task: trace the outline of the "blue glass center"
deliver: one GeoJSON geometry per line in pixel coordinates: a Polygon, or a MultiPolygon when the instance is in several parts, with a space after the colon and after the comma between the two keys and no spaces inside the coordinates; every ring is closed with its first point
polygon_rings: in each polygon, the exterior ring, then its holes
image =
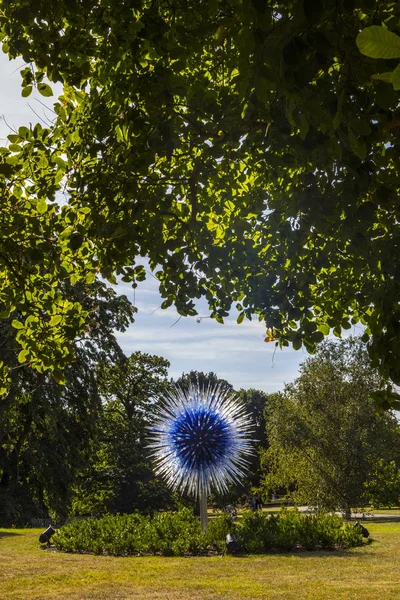
{"type": "Polygon", "coordinates": [[[200,406],[195,408],[191,407],[184,410],[173,423],[169,433],[170,442],[182,467],[189,469],[202,470],[217,464],[226,457],[232,438],[231,427],[228,421],[215,411],[204,407],[200,406]]]}

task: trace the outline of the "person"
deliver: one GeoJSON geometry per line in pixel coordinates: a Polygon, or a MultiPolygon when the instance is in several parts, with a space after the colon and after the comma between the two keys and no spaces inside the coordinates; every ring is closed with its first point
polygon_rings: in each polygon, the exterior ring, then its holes
{"type": "Polygon", "coordinates": [[[226,506],[224,510],[230,516],[232,520],[235,520],[237,517],[237,511],[235,507],[230,505],[228,506],[226,506]]]}
{"type": "Polygon", "coordinates": [[[263,507],[262,502],[262,501],[259,495],[256,495],[255,498],[255,509],[258,510],[262,510],[263,507]]]}
{"type": "Polygon", "coordinates": [[[256,504],[254,496],[251,495],[249,498],[248,503],[249,508],[252,510],[256,510],[256,504]]]}

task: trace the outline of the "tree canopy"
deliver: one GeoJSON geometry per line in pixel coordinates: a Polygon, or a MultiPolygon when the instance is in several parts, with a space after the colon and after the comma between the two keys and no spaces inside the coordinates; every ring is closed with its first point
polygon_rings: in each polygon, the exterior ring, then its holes
{"type": "Polygon", "coordinates": [[[397,419],[391,413],[377,414],[369,392],[379,386],[379,375],[370,367],[365,349],[359,340],[349,338],[340,343],[326,342],[320,346],[315,356],[309,359],[302,365],[299,378],[292,384],[286,386],[283,394],[271,395],[266,408],[267,428],[269,447],[263,456],[264,465],[268,471],[266,478],[267,486],[274,491],[285,489],[298,504],[307,504],[330,510],[340,509],[348,513],[352,507],[361,507],[372,501],[376,505],[389,501],[393,503],[398,501],[400,456],[399,449],[400,433],[397,419]]]}
{"type": "MultiPolygon", "coordinates": [[[[181,315],[196,315],[195,299],[206,296],[212,316],[221,323],[235,304],[239,322],[256,314],[268,325],[268,339],[314,352],[316,345],[332,330],[337,336],[357,322],[365,324],[370,357],[383,375],[400,384],[399,261],[399,146],[398,93],[390,83],[371,77],[380,72],[392,72],[398,61],[368,57],[360,53],[355,40],[362,29],[382,25],[391,31],[399,31],[400,3],[376,0],[203,0],[127,0],[120,2],[105,0],[1,0],[0,33],[4,51],[11,57],[21,56],[30,65],[22,71],[22,96],[27,97],[35,85],[44,96],[52,95],[51,82],[62,82],[64,91],[54,104],[55,120],[48,126],[23,127],[9,136],[10,145],[0,151],[0,178],[3,209],[0,225],[0,299],[3,319],[12,315],[22,349],[20,360],[42,370],[62,367],[68,360],[68,342],[84,328],[87,314],[80,303],[70,303],[59,282],[93,281],[98,273],[114,282],[116,275],[136,286],[145,276],[141,257],[146,257],[159,280],[164,308],[174,303],[181,315]]],[[[380,403],[389,406],[390,393],[380,403]]]]}
{"type": "Polygon", "coordinates": [[[233,391],[233,386],[227,380],[219,378],[217,374],[213,372],[205,373],[202,371],[191,370],[189,373],[182,373],[182,375],[174,381],[174,384],[178,386],[184,390],[188,390],[191,384],[194,386],[198,384],[200,388],[208,389],[208,387],[212,388],[218,386],[218,385],[227,390],[233,391]]]}
{"type": "Polygon", "coordinates": [[[17,523],[26,524],[30,517],[47,516],[49,511],[61,518],[65,517],[69,510],[74,488],[78,474],[85,470],[95,450],[90,444],[95,440],[103,410],[102,396],[98,373],[98,364],[121,362],[124,356],[115,337],[115,330],[124,331],[132,320],[133,309],[126,297],[116,295],[115,291],[96,281],[87,287],[79,285],[69,291],[69,298],[79,298],[90,316],[86,333],[82,338],[74,341],[73,348],[74,360],[65,369],[63,375],[65,385],[60,385],[47,373],[38,372],[18,363],[18,347],[15,339],[17,332],[8,319],[1,322],[0,331],[1,335],[0,358],[10,369],[10,382],[9,393],[0,401],[0,523],[5,524],[17,523]]]}
{"type": "Polygon", "coordinates": [[[76,478],[72,506],[72,511],[78,514],[101,514],[108,511],[125,513],[138,509],[147,512],[173,504],[174,496],[168,489],[163,480],[154,475],[148,447],[148,429],[154,419],[162,397],[169,388],[168,375],[169,362],[161,357],[136,351],[128,357],[122,356],[117,360],[100,362],[96,369],[102,403],[102,410],[91,439],[86,443],[87,461],[76,478]]]}

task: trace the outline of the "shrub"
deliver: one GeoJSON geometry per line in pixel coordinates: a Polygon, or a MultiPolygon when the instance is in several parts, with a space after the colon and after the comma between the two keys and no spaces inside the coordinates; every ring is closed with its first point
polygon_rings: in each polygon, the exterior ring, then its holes
{"type": "Polygon", "coordinates": [[[77,520],[59,530],[53,538],[56,547],[62,550],[73,552],[89,552],[119,555],[138,554],[155,554],[160,553],[167,556],[181,556],[187,553],[197,554],[203,551],[206,546],[206,537],[202,534],[199,520],[195,518],[189,509],[185,508],[177,512],[156,513],[153,518],[139,514],[108,516],[98,519],[77,520]]]}
{"type": "Polygon", "coordinates": [[[309,550],[340,547],[348,548],[362,543],[362,536],[351,524],[344,524],[341,517],[324,513],[312,515],[305,515],[293,510],[283,509],[279,515],[268,515],[260,511],[246,511],[238,522],[233,522],[229,516],[225,514],[210,520],[207,534],[202,534],[200,526],[200,522],[189,509],[185,508],[176,512],[156,513],[152,518],[138,514],[109,516],[98,519],[77,520],[59,530],[52,539],[58,549],[71,552],[92,552],[96,554],[130,555],[141,554],[161,554],[167,556],[199,555],[210,549],[221,551],[225,548],[226,535],[231,532],[235,532],[241,545],[250,553],[261,553],[271,551],[287,551],[299,548],[304,548],[309,550]]]}
{"type": "Polygon", "coordinates": [[[261,511],[246,511],[243,515],[241,521],[238,523],[236,531],[239,543],[250,553],[261,553],[265,551],[266,547],[265,540],[269,522],[268,516],[261,511]]]}
{"type": "Polygon", "coordinates": [[[259,553],[276,550],[287,551],[298,548],[304,548],[308,550],[341,547],[351,547],[362,543],[362,538],[352,525],[343,523],[342,518],[336,515],[321,513],[313,515],[306,515],[294,510],[283,509],[279,515],[270,515],[260,512],[247,511],[237,525],[236,532],[240,543],[251,553],[259,553]]]}
{"type": "Polygon", "coordinates": [[[206,541],[207,545],[214,549],[218,551],[223,551],[225,547],[226,537],[228,534],[235,530],[235,526],[231,518],[228,514],[224,513],[224,514],[217,516],[210,520],[208,524],[208,528],[206,536],[206,541]]]}

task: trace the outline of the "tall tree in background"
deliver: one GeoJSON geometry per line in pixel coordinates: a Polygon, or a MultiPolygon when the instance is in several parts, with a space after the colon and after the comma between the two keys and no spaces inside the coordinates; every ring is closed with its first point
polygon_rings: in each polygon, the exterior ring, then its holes
{"type": "Polygon", "coordinates": [[[169,361],[160,356],[147,354],[137,351],[127,357],[123,355],[114,363],[104,363],[99,365],[99,373],[104,400],[108,405],[115,400],[123,410],[128,421],[140,418],[143,423],[148,423],[149,416],[161,398],[169,389],[168,378],[169,361]]]}
{"type": "Polygon", "coordinates": [[[174,381],[175,384],[185,390],[188,390],[190,385],[198,385],[202,388],[203,386],[206,390],[210,386],[211,388],[219,385],[225,389],[233,391],[233,386],[227,380],[219,378],[217,374],[213,372],[206,373],[202,371],[191,370],[189,373],[183,373],[179,378],[174,381]]]}
{"type": "Polygon", "coordinates": [[[121,355],[117,360],[99,363],[97,367],[103,410],[90,444],[92,451],[89,459],[80,473],[75,490],[73,507],[75,511],[81,514],[93,513],[97,514],[107,511],[126,513],[138,509],[150,511],[174,504],[173,498],[161,479],[155,478],[147,445],[147,430],[153,419],[161,398],[167,392],[171,385],[168,381],[168,369],[170,364],[165,358],[136,351],[129,357],[121,355]]]}
{"type": "Polygon", "coordinates": [[[269,398],[270,395],[262,391],[254,389],[245,390],[241,389],[238,394],[238,400],[244,404],[248,413],[251,417],[253,425],[252,439],[254,440],[254,452],[249,465],[247,480],[243,483],[248,493],[252,489],[259,493],[263,476],[260,462],[262,456],[268,448],[268,438],[266,430],[266,423],[265,414],[268,408],[269,398]]]}
{"type": "MultiPolygon", "coordinates": [[[[391,59],[365,58],[355,43],[361,28],[383,24],[390,30],[399,31],[400,3],[377,0],[254,0],[248,3],[241,0],[129,0],[122,2],[111,0],[0,0],[0,38],[9,57],[21,56],[31,65],[22,71],[23,96],[28,97],[34,85],[46,97],[53,93],[47,81],[63,83],[64,91],[53,107],[57,116],[49,126],[22,127],[9,136],[10,145],[0,151],[0,186],[3,209],[0,225],[0,317],[12,317],[21,349],[20,362],[41,369],[61,369],[69,360],[68,343],[85,328],[86,312],[61,292],[54,303],[53,284],[62,281],[92,281],[98,273],[113,281],[116,274],[136,285],[145,275],[141,257],[147,256],[159,282],[164,308],[174,303],[181,315],[196,315],[194,300],[205,295],[212,317],[222,322],[235,302],[240,322],[256,313],[270,330],[269,340],[314,352],[316,346],[332,329],[336,336],[359,320],[364,324],[370,358],[385,376],[400,384],[399,260],[398,198],[399,152],[398,92],[391,84],[371,78],[378,72],[393,71],[391,59]],[[62,208],[55,200],[61,189],[67,193],[62,208]]],[[[398,397],[389,389],[375,399],[386,407],[398,397]]],[[[3,393],[7,387],[7,368],[2,367],[3,393]]]]}
{"type": "Polygon", "coordinates": [[[319,349],[315,357],[308,360],[302,365],[299,378],[292,384],[287,386],[283,394],[272,395],[269,400],[267,413],[267,432],[270,446],[264,456],[264,464],[269,470],[266,480],[267,486],[273,491],[281,487],[292,490],[290,495],[298,504],[306,504],[332,510],[340,509],[349,514],[351,507],[362,507],[369,501],[366,485],[375,475],[381,460],[386,464],[393,460],[400,467],[400,434],[398,422],[392,413],[377,415],[370,394],[380,385],[380,379],[376,371],[371,370],[365,348],[359,340],[350,338],[340,343],[326,342],[319,349]]]}
{"type": "Polygon", "coordinates": [[[31,516],[47,516],[48,512],[62,519],[69,512],[73,484],[78,473],[84,466],[91,451],[89,442],[95,431],[102,412],[102,407],[96,370],[99,361],[116,360],[123,354],[115,338],[115,330],[123,331],[133,320],[134,309],[125,296],[118,297],[113,290],[100,283],[95,283],[89,286],[78,286],[69,290],[69,297],[80,301],[90,315],[84,335],[74,343],[73,351],[74,359],[64,372],[64,385],[60,385],[46,373],[39,373],[18,364],[14,329],[8,320],[1,323],[2,342],[0,354],[4,362],[9,365],[12,382],[9,394],[0,402],[0,522],[5,523],[26,523],[31,516]]]}

